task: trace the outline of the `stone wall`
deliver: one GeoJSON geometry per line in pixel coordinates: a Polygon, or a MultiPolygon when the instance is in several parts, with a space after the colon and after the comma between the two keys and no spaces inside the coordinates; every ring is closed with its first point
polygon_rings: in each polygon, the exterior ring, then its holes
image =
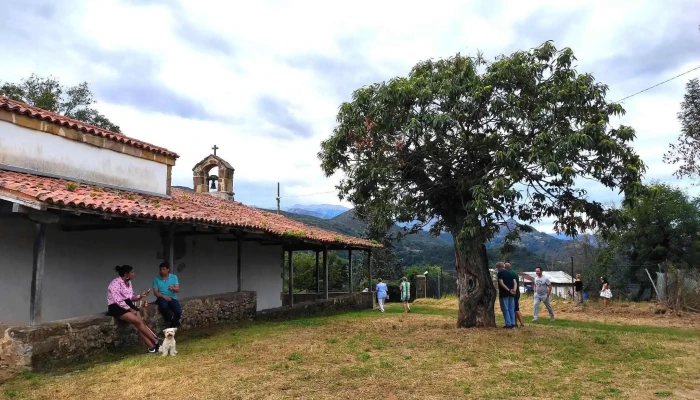
{"type": "MultiPolygon", "coordinates": [[[[4,330],[4,335],[0,340],[0,366],[20,367],[40,370],[59,365],[83,361],[97,354],[137,343],[139,339],[133,327],[121,321],[100,314],[91,316],[58,321],[33,326],[10,327],[4,330]]],[[[251,320],[255,317],[256,303],[256,292],[233,292],[229,293],[185,299],[181,303],[183,309],[182,328],[186,329],[244,320],[251,320]]],[[[141,311],[144,318],[151,329],[158,333],[164,328],[162,320],[155,305],[150,305],[141,311]]]]}
{"type": "MultiPolygon", "coordinates": [[[[314,301],[318,299],[323,299],[324,293],[294,293],[294,302],[297,303],[307,302],[314,301]]],[[[289,297],[288,293],[281,293],[280,298],[282,301],[282,306],[289,306],[289,297]]],[[[329,292],[329,299],[342,296],[345,296],[349,294],[349,292],[329,292]]]]}
{"type": "Polygon", "coordinates": [[[257,314],[256,319],[260,320],[281,319],[291,318],[328,312],[348,310],[367,310],[373,308],[373,292],[359,292],[324,300],[306,302],[295,304],[292,306],[287,306],[260,311],[257,314]]]}

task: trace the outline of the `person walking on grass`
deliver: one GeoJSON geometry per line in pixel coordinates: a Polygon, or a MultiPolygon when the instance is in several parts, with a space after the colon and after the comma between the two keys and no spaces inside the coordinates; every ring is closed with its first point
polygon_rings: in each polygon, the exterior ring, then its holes
{"type": "Polygon", "coordinates": [[[601,277],[602,288],[600,294],[600,295],[603,299],[604,305],[604,307],[607,307],[609,303],[609,299],[613,298],[612,297],[612,293],[610,289],[610,286],[605,276],[601,277]]]}
{"type": "Polygon", "coordinates": [[[505,323],[504,329],[510,329],[515,328],[515,321],[514,302],[517,285],[517,281],[509,271],[505,269],[505,264],[501,262],[496,263],[499,294],[500,307],[504,315],[505,323]]]}
{"type": "Polygon", "coordinates": [[[512,266],[510,262],[505,262],[505,269],[509,271],[515,280],[516,281],[515,290],[514,304],[515,326],[525,327],[524,325],[522,313],[519,308],[520,288],[518,284],[519,278],[518,273],[512,270],[512,266]]]}
{"type": "Polygon", "coordinates": [[[574,283],[574,288],[575,298],[577,302],[578,306],[579,305],[583,304],[583,287],[582,283],[581,276],[580,274],[576,274],[576,279],[574,283]]]}
{"type": "Polygon", "coordinates": [[[403,277],[400,284],[401,300],[403,304],[404,313],[410,313],[410,307],[409,303],[410,297],[410,284],[407,278],[403,277]]]}
{"type": "Polygon", "coordinates": [[[534,300],[533,321],[538,321],[540,302],[543,302],[549,313],[551,321],[554,321],[554,313],[551,306],[550,301],[552,286],[550,279],[544,276],[543,276],[541,267],[536,267],[536,276],[534,281],[535,289],[534,300]]]}
{"type": "Polygon", "coordinates": [[[382,313],[385,311],[384,305],[385,301],[388,297],[388,289],[386,283],[383,282],[381,278],[378,278],[378,282],[376,286],[377,297],[379,308],[382,313]]]}

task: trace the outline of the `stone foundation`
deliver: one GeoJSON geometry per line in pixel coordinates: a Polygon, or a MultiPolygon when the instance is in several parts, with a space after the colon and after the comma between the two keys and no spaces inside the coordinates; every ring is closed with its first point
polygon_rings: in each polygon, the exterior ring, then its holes
{"type": "MultiPolygon", "coordinates": [[[[128,324],[102,314],[53,322],[33,326],[11,327],[4,329],[4,335],[0,340],[0,366],[20,367],[41,370],[55,366],[83,361],[88,359],[94,355],[138,343],[139,339],[134,328],[128,324]]],[[[255,317],[256,303],[256,292],[233,292],[229,293],[185,299],[180,302],[183,310],[182,328],[188,329],[244,320],[251,320],[255,317]]],[[[142,316],[152,330],[160,335],[160,331],[164,328],[162,318],[154,304],[142,309],[142,316]]]]}
{"type": "Polygon", "coordinates": [[[295,304],[292,306],[286,306],[260,311],[257,314],[256,319],[260,320],[281,319],[291,318],[327,312],[357,310],[367,310],[373,308],[373,292],[358,292],[324,300],[306,302],[295,304]]]}

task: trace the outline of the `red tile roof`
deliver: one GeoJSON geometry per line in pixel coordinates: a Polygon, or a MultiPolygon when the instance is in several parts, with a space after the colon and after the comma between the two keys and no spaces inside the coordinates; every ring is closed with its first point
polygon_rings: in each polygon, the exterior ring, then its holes
{"type": "Polygon", "coordinates": [[[196,223],[215,226],[252,229],[283,237],[295,238],[318,243],[338,244],[366,248],[379,246],[369,241],[324,230],[272,213],[249,207],[237,202],[231,202],[211,196],[174,188],[170,199],[122,191],[22,173],[0,170],[0,193],[30,201],[63,208],[92,211],[107,215],[184,223],[196,223]]]}
{"type": "Polygon", "coordinates": [[[140,148],[159,154],[171,157],[178,158],[177,154],[164,148],[160,147],[117,133],[91,125],[48,111],[13,100],[0,95],[0,109],[5,109],[11,112],[27,116],[35,119],[39,119],[70,128],[86,133],[116,141],[133,147],[140,148]]]}

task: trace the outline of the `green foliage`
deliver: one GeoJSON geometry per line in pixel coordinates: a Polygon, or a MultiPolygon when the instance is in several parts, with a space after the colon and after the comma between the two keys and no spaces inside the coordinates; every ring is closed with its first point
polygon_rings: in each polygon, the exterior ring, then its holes
{"type": "Polygon", "coordinates": [[[678,118],[681,125],[681,131],[676,144],[671,144],[669,152],[664,155],[664,161],[671,164],[677,164],[679,169],[673,174],[680,178],[685,177],[691,177],[695,178],[700,177],[700,79],[696,78],[689,81],[686,86],[686,93],[681,104],[681,110],[678,114],[678,118]]]}
{"type": "MultiPolygon", "coordinates": [[[[316,257],[314,252],[293,252],[294,278],[294,288],[296,292],[305,291],[316,291],[316,257]]],[[[340,258],[336,252],[331,251],[328,253],[329,273],[329,290],[336,290],[347,289],[348,281],[348,264],[347,259],[340,258]]],[[[321,278],[319,282],[323,288],[323,268],[322,253],[319,256],[319,267],[321,278]]],[[[284,293],[287,293],[288,283],[288,275],[285,271],[284,293]]],[[[286,271],[288,267],[288,253],[285,252],[284,265],[286,271]]],[[[356,280],[359,282],[360,276],[356,280]]]]}
{"type": "Polygon", "coordinates": [[[117,133],[121,132],[119,126],[115,125],[91,106],[95,103],[94,97],[86,81],[75,86],[69,87],[64,86],[52,76],[42,77],[32,74],[31,76],[22,80],[18,83],[0,82],[0,95],[40,108],[53,112],[117,133]]]}
{"type": "Polygon", "coordinates": [[[630,283],[640,285],[640,292],[630,294],[632,298],[639,297],[643,289],[652,290],[644,268],[651,272],[658,271],[658,265],[667,261],[678,268],[697,268],[700,255],[700,198],[690,198],[685,191],[663,184],[654,184],[647,188],[638,200],[636,207],[622,207],[622,211],[624,224],[616,229],[606,232],[608,240],[604,248],[599,250],[595,265],[588,274],[589,279],[597,283],[599,276],[606,275],[614,288],[623,289],[630,283]]]}
{"type": "Polygon", "coordinates": [[[595,81],[591,75],[577,73],[573,68],[574,56],[570,49],[557,50],[550,42],[528,52],[518,52],[490,63],[481,57],[456,56],[449,59],[417,63],[409,75],[359,89],[353,93],[352,102],[341,105],[333,136],[323,142],[320,156],[325,173],[330,175],[341,169],[347,176],[339,185],[341,195],[353,202],[358,212],[380,228],[395,220],[404,222],[438,220],[432,228],[435,233],[444,228],[467,240],[485,241],[493,237],[499,222],[513,216],[523,221],[537,221],[554,216],[556,228],[571,234],[602,224],[614,223],[615,210],[606,210],[601,204],[587,200],[585,190],[576,187],[575,179],[581,177],[593,178],[609,188],[622,189],[630,199],[638,192],[644,166],[629,144],[634,137],[634,129],[624,126],[613,128],[609,125],[610,117],[623,114],[622,106],[605,101],[606,86],[595,81]]]}

